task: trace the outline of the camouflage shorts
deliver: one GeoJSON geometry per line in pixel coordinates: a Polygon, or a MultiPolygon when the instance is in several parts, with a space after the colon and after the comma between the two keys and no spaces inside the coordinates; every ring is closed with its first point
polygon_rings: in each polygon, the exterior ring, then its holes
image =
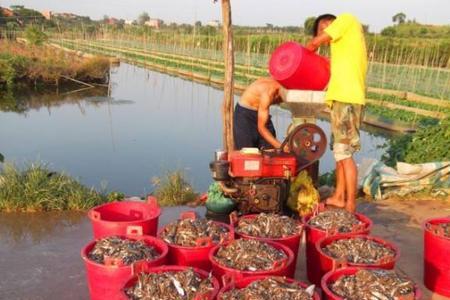
{"type": "Polygon", "coordinates": [[[361,147],[359,130],[363,116],[363,105],[345,103],[336,101],[333,101],[331,109],[331,131],[332,129],[331,148],[334,152],[334,156],[337,161],[352,157],[353,153],[360,150],[361,147]]]}

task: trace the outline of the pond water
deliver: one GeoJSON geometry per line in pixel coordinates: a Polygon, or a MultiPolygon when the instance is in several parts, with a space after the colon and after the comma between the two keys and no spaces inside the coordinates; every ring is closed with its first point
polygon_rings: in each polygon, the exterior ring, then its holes
{"type": "MultiPolygon", "coordinates": [[[[0,99],[0,151],[7,159],[20,165],[38,160],[47,163],[52,169],[64,171],[78,178],[87,185],[121,191],[129,195],[143,195],[152,191],[151,177],[162,175],[169,170],[183,169],[196,189],[200,191],[206,190],[211,181],[208,165],[216,149],[220,149],[222,140],[220,111],[223,93],[215,88],[126,64],[122,64],[112,71],[112,86],[110,90],[99,89],[69,94],[64,90],[58,95],[53,92],[45,94],[37,94],[24,91],[23,95],[0,99]]],[[[364,157],[379,158],[383,151],[377,147],[385,142],[385,133],[363,130],[362,135],[363,150],[355,157],[359,161],[364,157]]],[[[289,112],[275,107],[271,112],[278,135],[283,137],[291,120],[289,112]]],[[[334,168],[332,153],[328,150],[321,160],[320,171],[327,172],[334,168]]],[[[328,121],[318,121],[318,125],[328,134],[330,127],[328,121]]]]}

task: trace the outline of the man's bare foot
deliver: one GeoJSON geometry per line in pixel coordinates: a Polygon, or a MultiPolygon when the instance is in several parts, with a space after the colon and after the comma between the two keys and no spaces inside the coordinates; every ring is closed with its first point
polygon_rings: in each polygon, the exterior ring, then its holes
{"type": "Polygon", "coordinates": [[[344,199],[340,197],[339,197],[334,196],[330,197],[325,200],[325,204],[328,206],[334,206],[332,207],[342,208],[346,207],[346,204],[344,199]]]}
{"type": "Polygon", "coordinates": [[[356,207],[354,203],[348,202],[345,204],[345,208],[348,212],[353,213],[355,213],[356,209],[356,207]]]}

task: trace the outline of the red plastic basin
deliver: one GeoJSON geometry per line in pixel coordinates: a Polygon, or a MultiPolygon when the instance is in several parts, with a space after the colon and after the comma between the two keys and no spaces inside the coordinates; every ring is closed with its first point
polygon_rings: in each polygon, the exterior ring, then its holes
{"type": "MultiPolygon", "coordinates": [[[[169,253],[168,258],[171,265],[188,266],[195,267],[207,271],[211,271],[211,263],[208,256],[211,249],[217,245],[208,237],[207,238],[201,238],[197,239],[196,243],[197,245],[193,247],[183,246],[167,243],[169,248],[169,253]]],[[[234,239],[234,231],[232,227],[224,223],[212,221],[218,225],[227,228],[229,232],[228,237],[229,241],[230,240],[234,239]]],[[[195,219],[196,216],[195,212],[188,211],[180,214],[180,219],[195,219]]],[[[166,227],[164,227],[158,232],[158,237],[161,237],[162,232],[164,231],[166,227]]]]}
{"type": "MultiPolygon", "coordinates": [[[[329,300],[344,300],[344,298],[340,297],[333,293],[329,287],[329,285],[333,283],[343,276],[350,275],[354,275],[358,270],[363,269],[378,269],[376,268],[365,268],[351,267],[340,269],[333,271],[328,272],[322,279],[321,283],[324,299],[329,300]]],[[[421,299],[422,295],[420,290],[416,284],[415,287],[415,299],[417,300],[421,299]]]]}
{"type": "Polygon", "coordinates": [[[156,236],[159,218],[161,211],[156,198],[149,196],[147,202],[137,201],[118,201],[104,204],[93,208],[87,213],[92,223],[94,238],[97,239],[107,236],[118,235],[125,235],[128,226],[141,226],[144,235],[156,236]]]}
{"type": "MultiPolygon", "coordinates": [[[[147,274],[171,272],[179,272],[184,271],[190,267],[184,266],[177,266],[167,265],[169,266],[164,266],[152,268],[144,269],[142,271],[147,274]]],[[[214,300],[219,290],[219,283],[216,278],[212,277],[211,276],[211,280],[213,285],[213,290],[209,294],[203,295],[199,295],[192,300],[214,300]]],[[[138,279],[137,274],[130,279],[126,283],[123,287],[122,294],[123,299],[128,299],[124,291],[126,289],[131,287],[135,285],[138,279]]],[[[197,268],[193,268],[194,272],[198,275],[203,279],[207,278],[209,275],[209,273],[203,270],[197,268]]],[[[108,298],[103,298],[106,299],[108,298]]]]}
{"type": "Polygon", "coordinates": [[[269,62],[269,69],[271,76],[283,86],[288,89],[315,90],[323,90],[327,86],[330,76],[330,67],[328,59],[308,50],[296,42],[286,42],[279,46],[273,53],[269,62]]]}
{"type": "Polygon", "coordinates": [[[434,292],[450,298],[450,238],[434,233],[431,227],[432,227],[442,223],[450,223],[450,217],[445,218],[440,218],[430,219],[424,222],[423,226],[424,234],[424,283],[427,288],[434,292]]]}
{"type": "Polygon", "coordinates": [[[309,219],[314,215],[310,214],[303,217],[303,223],[305,227],[306,239],[306,252],[307,274],[308,280],[316,285],[320,285],[321,278],[321,274],[319,266],[320,264],[319,254],[316,249],[316,242],[325,237],[345,234],[362,235],[367,235],[369,234],[373,224],[371,220],[367,217],[361,214],[355,213],[356,217],[362,222],[363,222],[363,226],[355,227],[354,231],[350,233],[340,233],[333,230],[323,230],[316,227],[310,226],[308,223],[309,219]]]}
{"type": "Polygon", "coordinates": [[[340,268],[349,266],[350,267],[374,267],[384,269],[393,269],[400,256],[400,251],[397,246],[378,237],[371,236],[365,235],[359,235],[347,234],[343,235],[325,237],[316,242],[316,249],[319,254],[320,265],[320,278],[328,272],[340,268]],[[324,252],[323,248],[335,241],[346,239],[350,239],[353,238],[361,238],[367,240],[371,240],[379,243],[388,248],[392,249],[395,253],[394,257],[390,257],[382,258],[379,263],[373,264],[368,264],[352,263],[345,260],[341,260],[335,259],[324,252]]]}
{"type": "Polygon", "coordinates": [[[293,262],[294,256],[292,250],[288,247],[279,243],[270,241],[264,241],[273,247],[282,251],[287,255],[287,259],[275,264],[273,268],[269,270],[249,271],[243,271],[224,266],[218,263],[214,258],[220,247],[228,245],[230,242],[226,243],[222,245],[218,245],[212,249],[209,254],[209,259],[212,265],[212,274],[217,278],[221,278],[225,275],[236,278],[244,278],[252,276],[264,276],[269,275],[290,277],[290,269],[293,262]]]}
{"type": "MultiPolygon", "coordinates": [[[[222,300],[223,294],[235,288],[237,289],[241,289],[246,287],[254,281],[263,280],[270,276],[253,276],[245,278],[237,279],[232,278],[224,276],[223,279],[223,286],[219,292],[218,297],[217,295],[217,300],[222,300]]],[[[289,278],[284,278],[286,282],[290,283],[294,283],[303,288],[307,288],[308,284],[289,278]]],[[[320,300],[320,296],[316,290],[313,296],[313,300],[320,300]]]]}
{"type": "Polygon", "coordinates": [[[146,244],[155,248],[161,254],[157,259],[150,261],[141,260],[129,265],[123,265],[120,260],[105,260],[105,264],[99,264],[93,261],[88,258],[88,253],[92,250],[97,241],[92,241],[82,249],[81,254],[85,264],[88,286],[91,300],[104,300],[102,299],[116,300],[123,299],[121,290],[126,282],[129,280],[136,268],[151,267],[161,266],[167,263],[168,249],[167,245],[162,241],[154,237],[142,235],[142,229],[130,226],[128,231],[138,233],[136,234],[129,234],[121,237],[133,240],[143,240],[146,244]]]}
{"type": "Polygon", "coordinates": [[[289,276],[293,278],[295,274],[296,267],[299,250],[300,245],[303,232],[303,224],[299,221],[300,229],[298,233],[294,235],[286,237],[278,238],[273,238],[257,237],[245,234],[240,233],[236,231],[236,228],[240,219],[255,219],[259,214],[254,214],[244,215],[238,218],[236,214],[232,213],[234,214],[230,214],[230,222],[233,226],[235,234],[237,238],[241,238],[254,239],[264,241],[271,241],[279,243],[284,245],[290,248],[294,255],[294,259],[289,271],[289,276]]]}

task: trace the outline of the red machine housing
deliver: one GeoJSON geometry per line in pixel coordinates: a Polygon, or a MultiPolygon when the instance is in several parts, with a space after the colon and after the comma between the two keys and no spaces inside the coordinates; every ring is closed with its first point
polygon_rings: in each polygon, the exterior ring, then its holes
{"type": "Polygon", "coordinates": [[[230,175],[233,177],[244,177],[285,178],[289,178],[296,175],[297,169],[297,160],[295,156],[290,154],[284,153],[278,154],[273,156],[267,153],[257,154],[245,154],[240,151],[234,151],[229,154],[228,159],[230,163],[230,175]]]}

